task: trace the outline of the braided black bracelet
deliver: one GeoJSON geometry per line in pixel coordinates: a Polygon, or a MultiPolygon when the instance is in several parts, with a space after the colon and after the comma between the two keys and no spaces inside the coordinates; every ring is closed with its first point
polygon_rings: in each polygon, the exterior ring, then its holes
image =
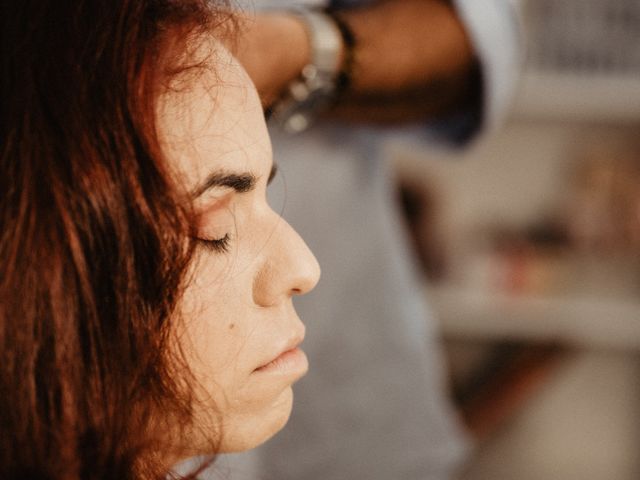
{"type": "Polygon", "coordinates": [[[340,16],[338,11],[334,10],[327,10],[326,14],[334,21],[336,26],[340,32],[343,42],[344,51],[343,52],[343,60],[341,68],[336,78],[334,97],[334,101],[339,101],[341,97],[350,87],[355,63],[355,55],[356,39],[351,28],[345,20],[340,16]]]}

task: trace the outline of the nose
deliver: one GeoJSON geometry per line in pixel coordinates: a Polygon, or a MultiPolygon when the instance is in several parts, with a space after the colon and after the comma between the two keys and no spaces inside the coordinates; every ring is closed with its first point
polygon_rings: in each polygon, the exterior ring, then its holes
{"type": "Polygon", "coordinates": [[[280,218],[276,230],[270,240],[265,251],[266,256],[264,262],[256,275],[253,286],[253,299],[256,304],[262,306],[273,306],[296,295],[302,295],[311,291],[318,283],[320,276],[320,267],[315,257],[301,237],[287,222],[280,218]]]}

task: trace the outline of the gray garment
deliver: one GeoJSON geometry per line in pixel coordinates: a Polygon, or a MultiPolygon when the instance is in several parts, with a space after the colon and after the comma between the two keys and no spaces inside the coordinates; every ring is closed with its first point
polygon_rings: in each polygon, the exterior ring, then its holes
{"type": "Polygon", "coordinates": [[[307,480],[368,479],[444,479],[462,458],[464,443],[444,394],[441,376],[441,357],[432,322],[423,303],[423,293],[412,268],[402,225],[395,210],[395,197],[374,132],[355,132],[338,127],[317,128],[302,137],[274,137],[275,155],[286,181],[285,218],[300,232],[316,255],[323,269],[322,279],[315,292],[297,300],[296,307],[307,328],[307,339],[303,345],[311,364],[310,374],[294,387],[294,410],[288,426],[272,440],[257,450],[259,471],[256,478],[268,480],[303,479],[307,480]],[[321,159],[309,152],[324,152],[321,159]]]}
{"type": "Polygon", "coordinates": [[[311,365],[309,374],[294,387],[294,409],[288,425],[275,438],[253,451],[221,460],[218,471],[232,471],[231,480],[335,480],[352,479],[443,480],[461,462],[467,446],[444,394],[440,349],[433,323],[423,303],[423,294],[409,258],[404,230],[395,207],[395,196],[384,159],[379,155],[381,138],[372,131],[326,126],[316,128],[302,136],[291,137],[274,134],[274,156],[282,171],[269,190],[269,202],[302,234],[323,267],[322,278],[313,293],[296,300],[296,307],[308,330],[304,346],[311,365]],[[322,162],[309,152],[324,152],[322,162]]]}
{"type": "MultiPolygon", "coordinates": [[[[435,323],[423,302],[423,294],[413,266],[386,164],[380,155],[383,132],[370,129],[356,129],[342,125],[318,125],[303,135],[292,137],[272,132],[275,158],[283,175],[270,189],[270,200],[276,211],[283,205],[285,218],[296,228],[317,256],[323,271],[320,283],[311,294],[296,300],[297,309],[308,330],[304,346],[310,361],[310,373],[294,387],[294,410],[288,425],[276,437],[254,451],[222,459],[222,463],[233,465],[231,480],[441,480],[449,478],[463,457],[468,446],[444,393],[441,355],[435,323]]],[[[504,108],[515,76],[514,55],[508,53],[516,44],[506,0],[459,0],[461,15],[467,22],[485,71],[485,124],[490,124],[504,108]]]]}

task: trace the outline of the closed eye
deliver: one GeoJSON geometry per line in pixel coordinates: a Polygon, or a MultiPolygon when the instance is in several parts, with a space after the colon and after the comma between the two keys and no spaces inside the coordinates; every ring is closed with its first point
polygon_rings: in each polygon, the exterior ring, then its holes
{"type": "Polygon", "coordinates": [[[209,239],[197,237],[196,241],[202,246],[206,249],[212,251],[216,253],[225,253],[229,251],[230,244],[231,238],[228,233],[222,237],[218,239],[209,239]]]}

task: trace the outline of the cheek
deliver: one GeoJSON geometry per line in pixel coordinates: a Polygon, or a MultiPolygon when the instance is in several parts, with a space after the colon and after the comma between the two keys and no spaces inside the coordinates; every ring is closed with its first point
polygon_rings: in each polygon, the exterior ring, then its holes
{"type": "Polygon", "coordinates": [[[283,400],[279,398],[284,386],[278,381],[268,381],[253,375],[253,371],[265,361],[265,352],[270,352],[277,341],[277,329],[273,328],[276,320],[262,317],[261,310],[243,295],[237,295],[239,286],[236,282],[241,274],[232,274],[224,281],[206,285],[199,281],[193,282],[186,290],[180,310],[183,327],[179,342],[200,391],[197,397],[204,399],[207,405],[213,401],[219,413],[226,415],[244,415],[268,410],[283,400]]]}
{"type": "Polygon", "coordinates": [[[181,318],[182,330],[179,340],[191,369],[199,382],[209,377],[221,380],[224,376],[230,376],[229,372],[242,367],[242,360],[240,353],[246,340],[246,332],[244,327],[238,320],[241,316],[230,280],[231,274],[225,275],[226,280],[213,278],[209,275],[203,275],[203,269],[197,269],[183,296],[179,310],[181,318]]]}
{"type": "Polygon", "coordinates": [[[208,397],[213,397],[219,405],[222,401],[229,408],[238,401],[254,368],[260,347],[256,333],[256,312],[251,299],[251,273],[249,268],[238,268],[238,258],[232,252],[227,255],[214,255],[208,252],[195,260],[189,276],[191,280],[185,291],[179,307],[181,331],[178,340],[197,383],[208,397]]]}
{"type": "MultiPolygon", "coordinates": [[[[178,309],[180,315],[178,341],[195,381],[195,423],[214,433],[222,423],[224,450],[229,451],[253,447],[271,436],[284,425],[290,413],[292,400],[290,382],[272,381],[253,374],[253,370],[265,361],[265,352],[271,352],[282,333],[279,317],[274,318],[273,313],[255,305],[253,298],[253,284],[256,276],[257,253],[260,249],[251,244],[257,236],[251,236],[244,232],[242,245],[234,244],[229,254],[217,255],[207,252],[195,258],[188,277],[190,281],[186,288],[178,309]],[[252,255],[246,253],[251,249],[252,255]]],[[[263,249],[264,241],[257,246],[263,249]]]]}

